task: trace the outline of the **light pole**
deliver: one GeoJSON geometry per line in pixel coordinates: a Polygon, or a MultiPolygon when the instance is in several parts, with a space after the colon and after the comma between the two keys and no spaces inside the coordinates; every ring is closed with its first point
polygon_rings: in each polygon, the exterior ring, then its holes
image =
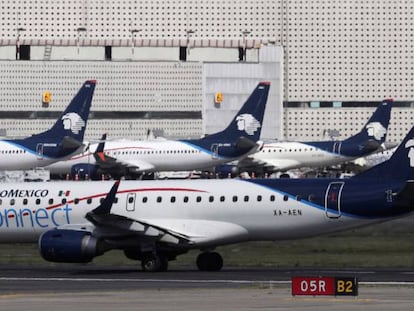
{"type": "Polygon", "coordinates": [[[242,31],[243,39],[243,61],[246,61],[246,38],[251,32],[247,30],[243,30],[245,31],[242,31]]]}
{"type": "Polygon", "coordinates": [[[20,38],[21,32],[26,31],[26,29],[25,28],[19,27],[18,29],[17,27],[17,31],[16,48],[16,60],[20,59],[20,38]]]}
{"type": "Polygon", "coordinates": [[[131,35],[131,40],[132,50],[132,54],[134,54],[135,40],[135,34],[142,31],[141,29],[132,29],[131,31],[130,29],[131,35]]]}
{"type": "Polygon", "coordinates": [[[187,55],[191,54],[190,53],[190,36],[191,34],[195,34],[197,32],[195,31],[190,29],[186,31],[186,39],[187,51],[187,55]]]}
{"type": "Polygon", "coordinates": [[[79,55],[79,46],[80,36],[80,32],[85,32],[88,30],[84,27],[79,27],[76,29],[77,33],[77,52],[79,55]]]}

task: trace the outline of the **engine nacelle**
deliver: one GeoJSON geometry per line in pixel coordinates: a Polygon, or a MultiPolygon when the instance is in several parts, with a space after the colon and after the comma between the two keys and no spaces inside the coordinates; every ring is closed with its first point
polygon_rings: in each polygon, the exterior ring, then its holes
{"type": "Polygon", "coordinates": [[[93,179],[98,178],[99,178],[99,166],[91,164],[87,164],[86,163],[82,164],[77,164],[72,166],[71,169],[71,175],[72,177],[77,175],[80,179],[84,179],[88,177],[93,179]]]}
{"type": "Polygon", "coordinates": [[[220,177],[225,178],[227,178],[229,174],[230,175],[233,177],[238,175],[240,172],[239,168],[235,165],[227,164],[223,164],[215,167],[215,172],[218,173],[219,173],[220,177]]]}
{"type": "Polygon", "coordinates": [[[42,234],[39,240],[39,248],[41,255],[45,260],[53,262],[78,263],[83,263],[90,262],[95,257],[103,253],[98,251],[98,240],[88,232],[72,230],[58,229],[53,229],[42,234]]]}

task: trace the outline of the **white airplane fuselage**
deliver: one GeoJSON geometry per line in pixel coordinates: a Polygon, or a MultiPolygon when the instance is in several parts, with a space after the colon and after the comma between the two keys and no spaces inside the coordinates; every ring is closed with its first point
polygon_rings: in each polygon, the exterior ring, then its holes
{"type": "MultiPolygon", "coordinates": [[[[48,143],[39,144],[38,154],[22,146],[12,143],[8,141],[0,141],[0,170],[23,170],[32,169],[38,167],[44,167],[51,164],[56,162],[58,159],[51,158],[44,155],[43,152],[46,148],[51,147],[56,147],[56,143],[52,146],[48,146],[48,143]]],[[[59,158],[61,160],[68,159],[72,155],[67,155],[67,156],[59,158]]],[[[76,152],[71,153],[76,155],[76,152]]]]}
{"type": "MultiPolygon", "coordinates": [[[[138,181],[122,181],[117,192],[117,202],[113,205],[111,213],[141,222],[152,224],[169,231],[192,237],[194,248],[258,240],[277,240],[303,238],[359,226],[378,221],[385,221],[383,219],[356,217],[345,214],[331,215],[328,210],[312,204],[308,201],[302,201],[261,185],[242,180],[230,180],[138,181]]],[[[13,183],[2,184],[0,188],[0,243],[19,242],[36,242],[41,234],[56,227],[69,229],[73,226],[89,228],[94,226],[85,219],[86,213],[97,207],[113,185],[113,181],[88,181],[70,182],[13,183]]],[[[141,229],[132,224],[128,229],[137,232],[141,229]]]]}
{"type": "MultiPolygon", "coordinates": [[[[188,144],[184,142],[170,140],[146,141],[119,140],[121,141],[107,141],[105,144],[105,154],[115,158],[121,163],[130,163],[131,168],[137,165],[136,172],[144,171],[146,172],[161,171],[179,171],[203,169],[212,167],[216,165],[230,161],[231,159],[219,156],[212,151],[203,149],[195,145],[188,144]]],[[[78,164],[85,163],[93,165],[96,164],[93,154],[97,147],[97,144],[91,144],[89,150],[64,161],[56,163],[48,167],[52,174],[63,174],[70,173],[71,167],[78,164]]]]}
{"type": "Polygon", "coordinates": [[[337,153],[327,151],[305,144],[298,142],[276,142],[274,143],[265,143],[261,151],[254,154],[251,157],[257,161],[266,163],[265,166],[273,166],[277,170],[281,171],[304,167],[315,167],[335,165],[352,159],[352,157],[347,157],[337,153]]]}

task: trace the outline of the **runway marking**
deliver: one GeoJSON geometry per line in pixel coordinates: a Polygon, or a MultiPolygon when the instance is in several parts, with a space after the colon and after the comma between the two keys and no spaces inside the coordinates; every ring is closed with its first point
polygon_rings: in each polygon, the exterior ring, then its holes
{"type": "Polygon", "coordinates": [[[0,280],[9,281],[62,281],[85,282],[160,282],[167,283],[165,282],[174,283],[221,283],[244,284],[256,284],[260,283],[265,284],[283,285],[287,284],[291,284],[291,281],[284,281],[262,280],[222,280],[218,279],[210,280],[182,279],[184,280],[176,279],[133,279],[111,278],[53,278],[25,277],[0,277],[0,280]]]}
{"type": "MultiPolygon", "coordinates": [[[[0,281],[54,281],[87,282],[125,282],[129,283],[136,282],[159,283],[193,283],[210,284],[219,283],[226,284],[224,283],[235,284],[241,284],[286,285],[291,285],[291,281],[261,280],[230,280],[218,279],[208,280],[186,279],[133,279],[111,278],[59,278],[21,277],[0,277],[0,281]]],[[[357,282],[361,285],[376,285],[399,286],[414,286],[414,282],[412,281],[403,282],[387,281],[366,281],[362,282],[357,282]]]]}

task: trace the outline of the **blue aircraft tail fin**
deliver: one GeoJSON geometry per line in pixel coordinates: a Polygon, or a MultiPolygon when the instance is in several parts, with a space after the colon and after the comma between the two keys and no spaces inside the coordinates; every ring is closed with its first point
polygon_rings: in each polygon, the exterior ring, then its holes
{"type": "Polygon", "coordinates": [[[414,126],[410,131],[405,138],[397,148],[393,154],[390,159],[359,174],[353,178],[376,178],[380,180],[392,179],[403,180],[414,180],[414,126]]]}
{"type": "Polygon", "coordinates": [[[52,137],[58,137],[63,139],[63,137],[70,137],[82,143],[90,110],[92,100],[96,83],[96,80],[87,80],[74,97],[66,109],[57,120],[50,130],[44,133],[52,137]]]}
{"type": "Polygon", "coordinates": [[[378,149],[385,141],[387,133],[387,129],[389,124],[391,112],[392,105],[393,99],[387,99],[382,102],[377,108],[371,117],[359,133],[343,141],[344,144],[350,144],[359,145],[361,150],[370,151],[374,151],[378,149]]]}
{"type": "Polygon", "coordinates": [[[260,139],[262,124],[270,86],[270,82],[260,82],[228,126],[223,131],[213,134],[207,136],[206,139],[209,140],[211,139],[215,141],[235,141],[240,137],[246,137],[255,142],[260,139]]]}

